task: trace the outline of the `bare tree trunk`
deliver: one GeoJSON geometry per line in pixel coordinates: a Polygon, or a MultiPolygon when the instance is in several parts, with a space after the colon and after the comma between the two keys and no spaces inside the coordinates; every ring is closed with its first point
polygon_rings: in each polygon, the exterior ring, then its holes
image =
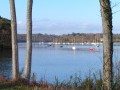
{"type": "Polygon", "coordinates": [[[10,5],[11,19],[11,30],[12,44],[12,79],[17,79],[19,74],[19,68],[18,55],[18,50],[17,37],[17,28],[16,15],[15,4],[14,0],[9,0],[10,5]]]}
{"type": "Polygon", "coordinates": [[[30,80],[31,70],[31,66],[32,52],[32,8],[33,0],[28,0],[27,5],[27,46],[26,59],[25,72],[25,78],[26,80],[30,80]]]}
{"type": "Polygon", "coordinates": [[[111,5],[109,0],[99,0],[100,2],[101,11],[102,19],[103,36],[103,90],[112,90],[113,75],[112,72],[113,64],[112,60],[113,52],[113,47],[112,34],[113,36],[112,31],[112,14],[111,5]]]}

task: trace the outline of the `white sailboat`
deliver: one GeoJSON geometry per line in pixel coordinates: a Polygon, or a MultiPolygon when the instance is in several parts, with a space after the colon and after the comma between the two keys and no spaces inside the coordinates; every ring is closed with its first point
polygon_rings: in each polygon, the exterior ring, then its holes
{"type": "Polygon", "coordinates": [[[76,47],[74,46],[71,48],[74,50],[76,50],[76,47]]]}
{"type": "Polygon", "coordinates": [[[97,37],[95,37],[96,47],[99,47],[99,43],[97,37]]]}
{"type": "Polygon", "coordinates": [[[76,50],[75,43],[75,36],[74,39],[74,43],[73,41],[74,47],[73,45],[72,50],[76,50]]]}

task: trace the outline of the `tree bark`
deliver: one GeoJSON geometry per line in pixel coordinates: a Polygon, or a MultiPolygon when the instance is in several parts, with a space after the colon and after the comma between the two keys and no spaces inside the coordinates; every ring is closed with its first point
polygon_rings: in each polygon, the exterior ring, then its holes
{"type": "Polygon", "coordinates": [[[113,74],[112,70],[113,66],[112,58],[113,54],[113,46],[112,35],[113,37],[112,28],[112,14],[111,5],[109,0],[99,0],[101,9],[102,22],[103,36],[103,90],[112,90],[113,74]]]}
{"type": "Polygon", "coordinates": [[[11,39],[12,43],[12,79],[17,79],[19,74],[19,68],[18,55],[18,50],[17,37],[17,28],[16,15],[15,4],[14,0],[9,0],[10,5],[11,19],[11,33],[12,41],[11,39]]]}
{"type": "Polygon", "coordinates": [[[32,57],[32,8],[33,0],[28,0],[27,3],[27,47],[26,58],[25,71],[25,78],[26,80],[30,80],[31,72],[31,63],[32,59],[31,61],[32,57]]]}

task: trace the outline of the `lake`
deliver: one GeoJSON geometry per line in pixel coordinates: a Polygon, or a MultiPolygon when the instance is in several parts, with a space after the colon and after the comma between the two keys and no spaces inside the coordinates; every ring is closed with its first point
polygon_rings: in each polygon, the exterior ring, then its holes
{"type": "MultiPolygon", "coordinates": [[[[37,80],[40,80],[42,78],[50,82],[54,82],[56,77],[61,81],[62,81],[68,78],[76,73],[81,75],[81,77],[83,77],[88,76],[89,72],[95,72],[102,69],[102,45],[101,45],[98,47],[97,47],[93,45],[76,45],[76,50],[72,50],[72,46],[74,45],[57,45],[45,44],[33,43],[34,48],[33,46],[32,63],[32,73],[35,73],[37,80]],[[94,48],[94,50],[92,51],[90,51],[90,48],[94,48]]],[[[9,74],[10,76],[11,72],[11,58],[9,57],[3,56],[7,54],[4,53],[2,57],[0,57],[0,70],[3,72],[0,72],[1,73],[9,74]],[[3,67],[4,65],[4,69],[3,67]]],[[[22,70],[24,68],[26,56],[26,44],[24,43],[19,43],[19,58],[20,70],[22,70]]],[[[115,61],[119,59],[119,55],[118,55],[120,47],[118,46],[114,46],[114,61],[115,61]]]]}

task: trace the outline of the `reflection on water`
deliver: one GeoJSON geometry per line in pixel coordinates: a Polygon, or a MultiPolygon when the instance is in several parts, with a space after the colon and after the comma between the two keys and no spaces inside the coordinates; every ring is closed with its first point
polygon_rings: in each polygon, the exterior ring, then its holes
{"type": "Polygon", "coordinates": [[[12,55],[11,54],[11,50],[3,50],[1,51],[0,52],[0,74],[3,74],[8,77],[11,77],[12,64],[11,59],[12,55]]]}
{"type": "Polygon", "coordinates": [[[4,49],[6,50],[0,50],[0,59],[3,58],[11,58],[12,56],[12,51],[8,49],[4,49]]]}

